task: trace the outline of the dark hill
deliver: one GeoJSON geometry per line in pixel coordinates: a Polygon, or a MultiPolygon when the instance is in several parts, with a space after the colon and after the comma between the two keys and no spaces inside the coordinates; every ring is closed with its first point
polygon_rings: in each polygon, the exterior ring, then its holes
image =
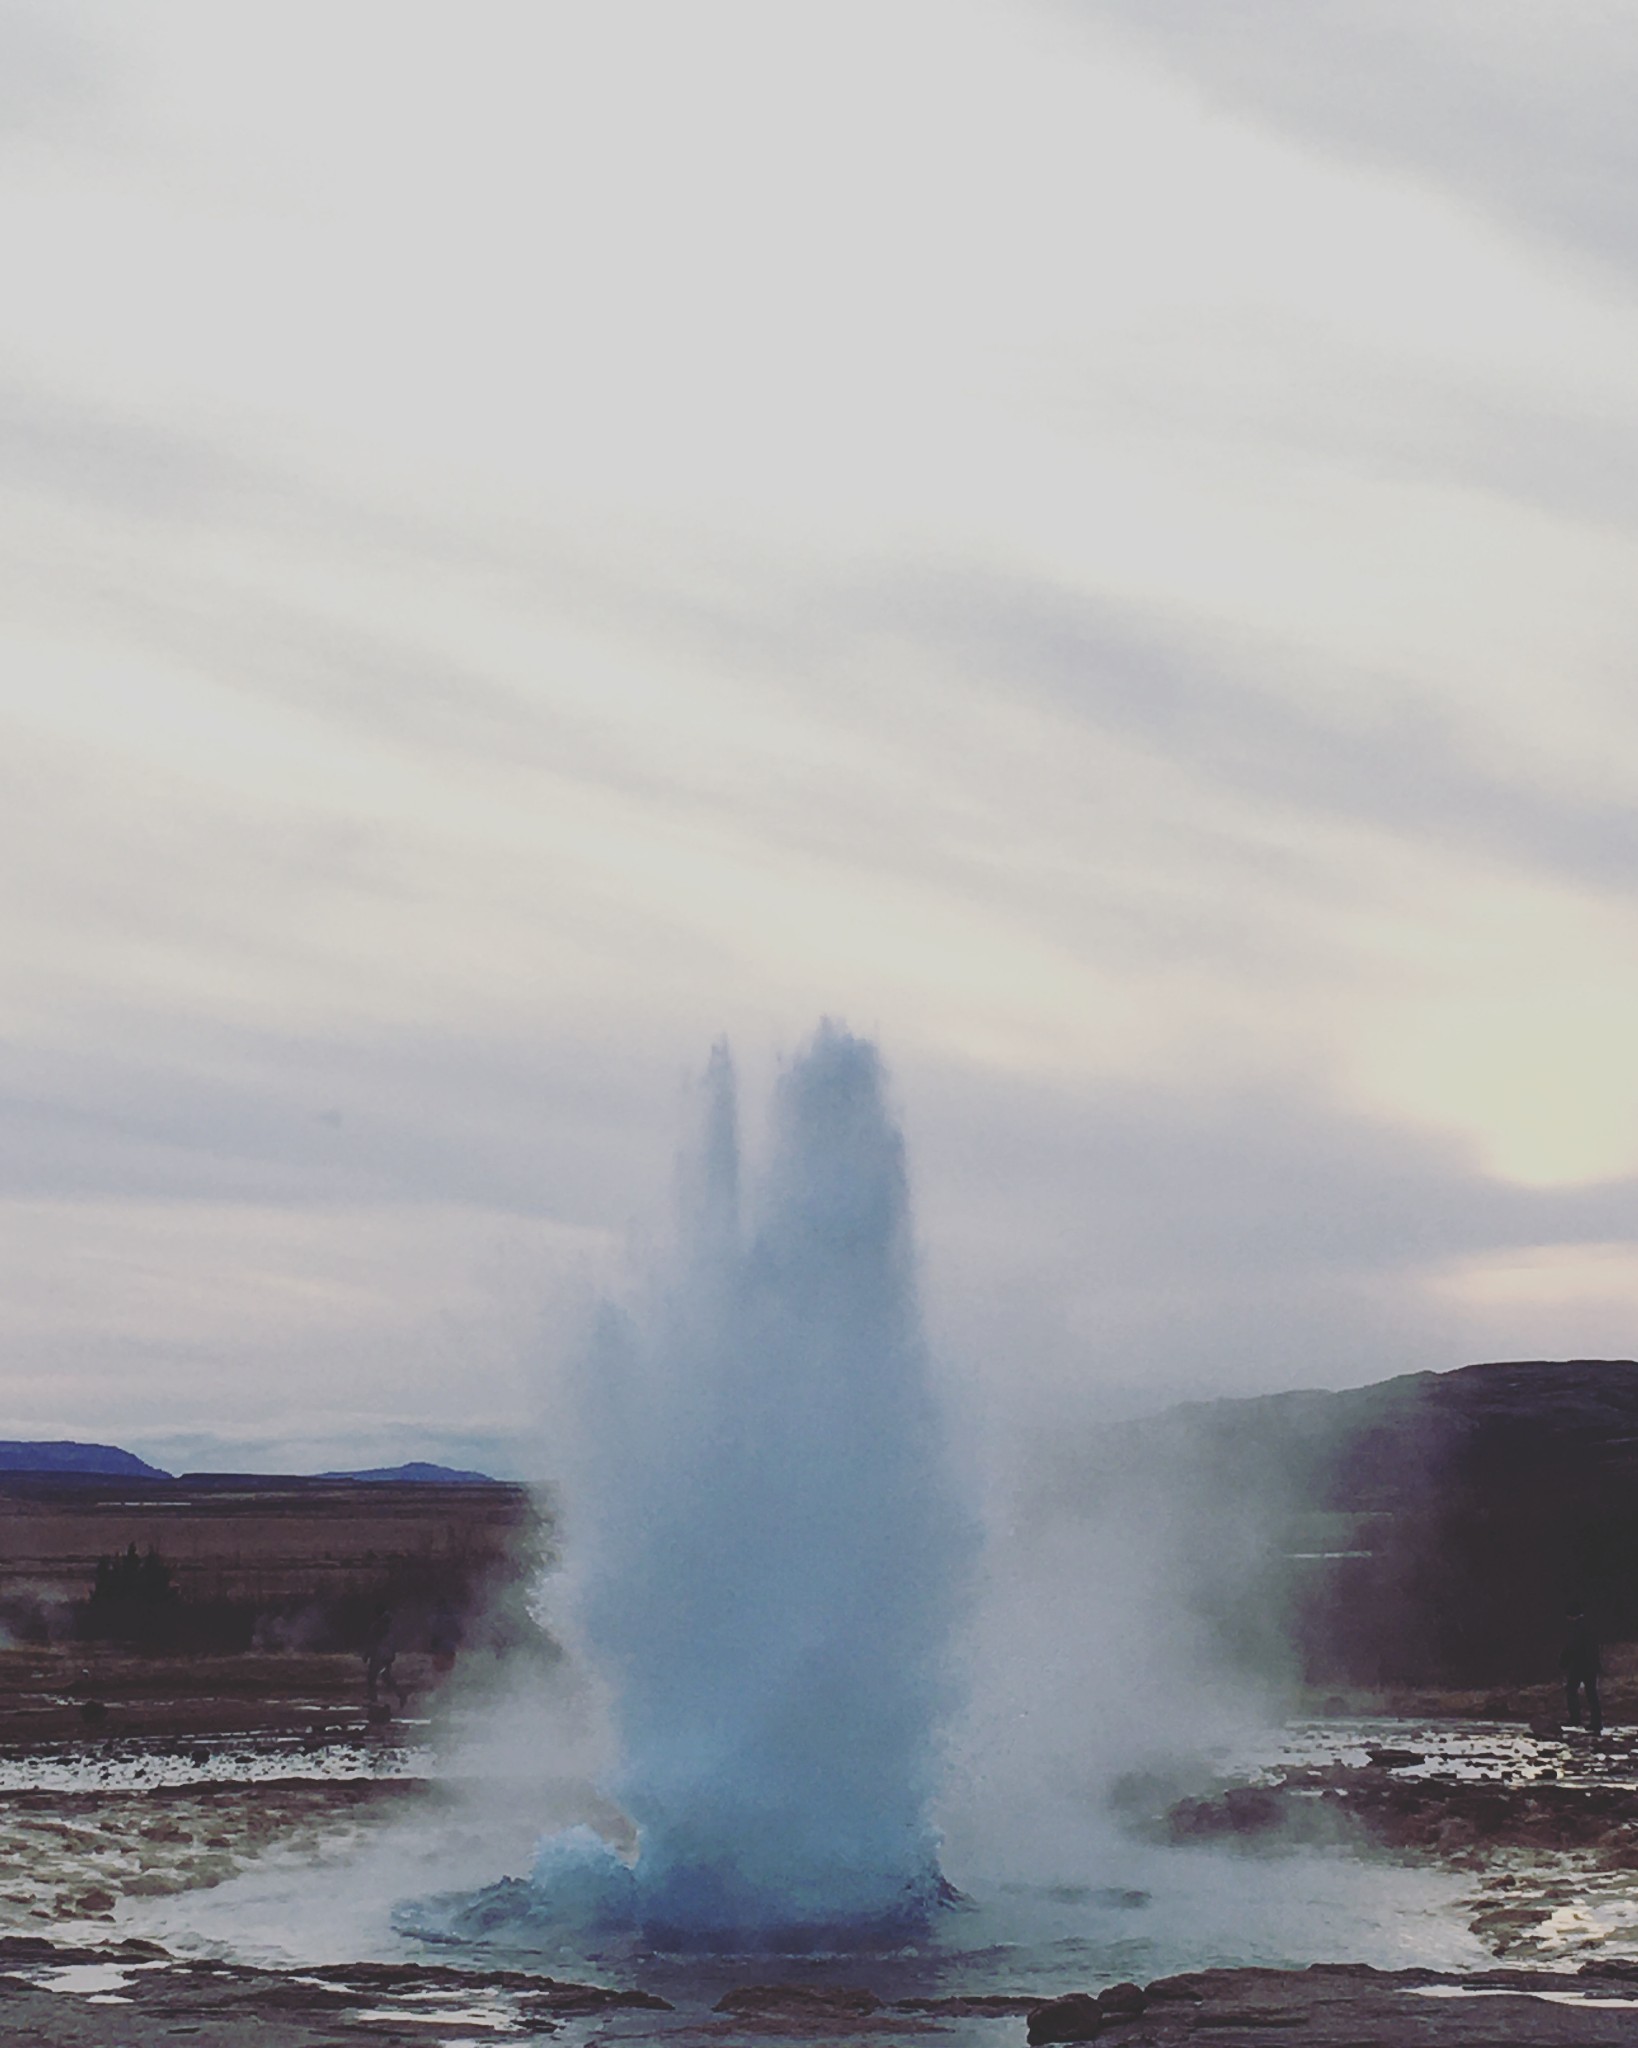
{"type": "Polygon", "coordinates": [[[453,1468],[423,1461],[412,1461],[392,1467],[322,1473],[321,1478],[400,1484],[491,1485],[500,1483],[487,1474],[453,1468]]]}
{"type": "Polygon", "coordinates": [[[1312,1684],[1480,1686],[1555,1675],[1566,1606],[1584,1603],[1606,1641],[1638,1641],[1638,1363],[1628,1360],[1490,1362],[1335,1392],[1308,1391],[1187,1405],[1109,1432],[1092,1461],[1097,1479],[1110,1486],[1138,1471],[1175,1506],[1191,1584],[1211,1586],[1215,1620],[1245,1636],[1278,1615],[1312,1684]],[[1227,1590],[1218,1557],[1250,1520],[1261,1530],[1252,1565],[1227,1590]]]}
{"type": "Polygon", "coordinates": [[[1482,1363],[1441,1373],[1424,1372],[1342,1391],[1300,1391],[1184,1405],[1112,1433],[1108,1447],[1117,1455],[1178,1456],[1205,1467],[1230,1485],[1258,1484],[1313,1509],[1356,1514],[1401,1512],[1425,1506],[1430,1495],[1484,1476],[1496,1487],[1537,1485],[1549,1472],[1599,1484],[1638,1479],[1638,1364],[1627,1359],[1482,1363]]]}
{"type": "Polygon", "coordinates": [[[172,1476],[128,1452],[111,1446],[64,1441],[46,1442],[0,1441],[0,1472],[166,1479],[172,1476]]]}

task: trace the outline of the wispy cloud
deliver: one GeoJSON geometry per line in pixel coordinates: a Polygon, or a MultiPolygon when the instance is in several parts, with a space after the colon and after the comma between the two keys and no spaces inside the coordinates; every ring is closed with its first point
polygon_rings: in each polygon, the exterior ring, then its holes
{"type": "Polygon", "coordinates": [[[1322,697],[1304,692],[1294,656],[1281,648],[1224,650],[1162,618],[1099,604],[1085,595],[968,574],[886,593],[883,612],[967,674],[1048,706],[1067,720],[1140,749],[1204,784],[1224,786],[1260,806],[1277,805],[1318,825],[1349,820],[1386,832],[1621,894],[1638,878],[1638,827],[1630,809],[1585,792],[1556,790],[1536,776],[1500,773],[1487,760],[1470,722],[1424,689],[1390,676],[1332,676],[1322,697]]]}
{"type": "Polygon", "coordinates": [[[1476,7],[1456,1],[1380,0],[1368,9],[1328,4],[1294,7],[1272,0],[1226,9],[1208,0],[1067,0],[1085,20],[1126,30],[1163,63],[1193,75],[1211,95],[1322,149],[1437,185],[1510,227],[1608,266],[1613,278],[1631,277],[1638,263],[1638,146],[1629,112],[1638,83],[1638,23],[1597,0],[1567,0],[1547,15],[1526,0],[1497,0],[1476,7]]]}
{"type": "Polygon", "coordinates": [[[12,1045],[0,1100],[0,1198],[156,1202],[280,1203],[319,1210],[388,1203],[461,1205],[503,1216],[538,1216],[583,1229],[618,1230],[666,1174],[681,1081],[677,1064],[651,1048],[554,1045],[548,1062],[527,1042],[474,1032],[369,1032],[350,1040],[235,1028],[212,1016],[188,1022],[171,1009],[163,1015],[104,1019],[91,1046],[12,1045]]]}

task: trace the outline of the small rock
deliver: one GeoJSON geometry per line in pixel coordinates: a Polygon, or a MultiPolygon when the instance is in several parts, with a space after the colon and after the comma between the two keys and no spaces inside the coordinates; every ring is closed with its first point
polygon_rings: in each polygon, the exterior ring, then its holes
{"type": "Polygon", "coordinates": [[[1234,1786],[1223,1795],[1223,1809],[1234,1831],[1240,1833],[1257,1833],[1278,1826],[1285,1816],[1285,1806],[1278,1791],[1263,1786],[1234,1786]]]}
{"type": "Polygon", "coordinates": [[[1086,1992],[1075,1992],[1048,2001],[1029,2012],[1027,2023],[1027,2038],[1030,2048],[1040,2048],[1040,2044],[1081,2042],[1095,2039],[1100,2031],[1103,2017],[1096,1999],[1086,1992]]]}
{"type": "Polygon", "coordinates": [[[777,1983],[736,1987],[722,1996],[713,2009],[719,2013],[756,2017],[787,2017],[805,2019],[855,2019],[868,2017],[880,2011],[883,2002],[868,1989],[840,1986],[826,1987],[777,1983]]]}
{"type": "Polygon", "coordinates": [[[1229,1834],[1250,1835],[1276,1829],[1286,1817],[1286,1808],[1280,1792],[1267,1786],[1231,1786],[1215,1797],[1185,1798],[1169,1809],[1166,1818],[1173,1840],[1229,1834]]]}
{"type": "Polygon", "coordinates": [[[1146,1992],[1134,1982],[1122,1981],[1106,1988],[1097,1995],[1097,2004],[1103,2019],[1136,2017],[1142,2014],[1148,2002],[1146,1992]]]}
{"type": "Polygon", "coordinates": [[[1380,1747],[1366,1750],[1369,1763],[1380,1768],[1394,1769],[1420,1764],[1426,1761],[1425,1754],[1402,1748],[1380,1747]]]}
{"type": "Polygon", "coordinates": [[[1196,1971],[1179,1973],[1152,1981],[1147,1988],[1147,1998],[1152,2003],[1161,2001],[1199,2003],[1204,2001],[1210,1983],[1205,1973],[1196,1971]]]}

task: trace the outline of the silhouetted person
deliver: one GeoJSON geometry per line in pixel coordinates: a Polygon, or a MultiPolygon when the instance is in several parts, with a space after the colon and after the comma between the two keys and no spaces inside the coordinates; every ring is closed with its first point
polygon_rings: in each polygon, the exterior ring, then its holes
{"type": "Polygon", "coordinates": [[[432,1624],[429,1643],[434,1670],[445,1675],[453,1668],[461,1638],[461,1631],[458,1619],[448,1608],[437,1611],[432,1624]]]}
{"type": "Polygon", "coordinates": [[[1567,1720],[1572,1725],[1581,1725],[1581,1694],[1585,1693],[1588,1731],[1595,1737],[1602,1733],[1602,1715],[1598,1689],[1601,1666],[1599,1646],[1591,1624],[1579,1608],[1567,1610],[1567,1639],[1561,1658],[1565,1682],[1567,1720]]]}
{"type": "Polygon", "coordinates": [[[394,1673],[397,1645],[391,1610],[382,1605],[373,1615],[364,1655],[366,1698],[371,1707],[377,1704],[382,1688],[390,1688],[396,1695],[401,1710],[406,1697],[406,1690],[394,1673]]]}

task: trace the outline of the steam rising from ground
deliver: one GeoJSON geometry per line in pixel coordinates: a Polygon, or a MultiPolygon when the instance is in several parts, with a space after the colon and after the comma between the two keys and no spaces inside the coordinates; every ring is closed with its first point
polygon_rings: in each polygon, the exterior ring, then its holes
{"type": "Polygon", "coordinates": [[[565,1571],[543,1584],[554,1633],[572,1585],[577,1654],[523,1667],[468,1658],[441,1705],[448,1722],[437,1794],[316,1861],[275,1852],[213,1892],[151,1903],[124,1923],[173,1941],[314,1958],[399,1954],[402,1935],[558,1953],[602,1970],[663,1948],[692,1985],[742,1948],[873,1950],[840,1963],[904,1991],[1053,1989],[1228,1960],[1483,1961],[1455,1906],[1465,1881],[1318,1852],[1242,1857],[1133,1839],[1110,1808],[1120,1778],[1197,1773],[1202,1750],[1230,1741],[1257,1755],[1265,1678],[1281,1669],[1280,1614],[1245,1603],[1287,1507],[1280,1472],[1229,1487],[1193,1428],[1082,1437],[1025,1438],[1007,1427],[1004,1395],[975,1423],[959,1486],[931,1383],[916,1288],[902,1142],[886,1110],[875,1049],[827,1026],[779,1085],[766,1168],[744,1195],[733,1074],[720,1048],[706,1076],[702,1138],[685,1168],[676,1254],[635,1310],[604,1310],[582,1363],[581,1443],[566,1475],[565,1571]],[[973,1897],[924,1940],[943,1865],[973,1897]],[[990,1527],[980,1571],[973,1536],[980,1499],[990,1527]],[[486,1882],[534,1855],[532,1880],[486,1882]]]}
{"type": "Polygon", "coordinates": [[[1119,1435],[1006,1436],[998,1426],[989,1447],[987,1541],[965,1644],[967,1677],[963,1709],[951,1731],[949,1775],[939,1808],[950,1875],[961,1887],[979,1891],[996,1882],[1130,1884],[1139,1859],[1121,1818],[1128,1797],[1156,1800],[1163,1784],[1180,1794],[1208,1785],[1224,1752],[1254,1757],[1271,1736],[1287,1665],[1278,1614],[1260,1614],[1254,1641],[1232,1608],[1256,1581],[1281,1503],[1228,1497],[1184,1445],[1165,1458],[1119,1435]]]}
{"type": "Polygon", "coordinates": [[[589,1364],[585,1452],[566,1535],[582,1556],[579,1621],[589,1653],[609,1684],[620,1759],[610,1789],[638,1829],[639,1853],[630,1865],[583,1831],[546,1843],[533,1879],[547,1906],[568,1920],[631,1925],[685,1939],[917,1925],[937,1900],[937,1845],[928,1810],[938,1782],[938,1730],[952,1703],[950,1654],[971,1547],[931,1389],[915,1276],[903,1144],[886,1108],[875,1048],[828,1024],[779,1082],[766,1173],[744,1202],[732,1063],[719,1046],[707,1072],[703,1141],[685,1179],[677,1265],[641,1314],[603,1313],[589,1364]]]}

